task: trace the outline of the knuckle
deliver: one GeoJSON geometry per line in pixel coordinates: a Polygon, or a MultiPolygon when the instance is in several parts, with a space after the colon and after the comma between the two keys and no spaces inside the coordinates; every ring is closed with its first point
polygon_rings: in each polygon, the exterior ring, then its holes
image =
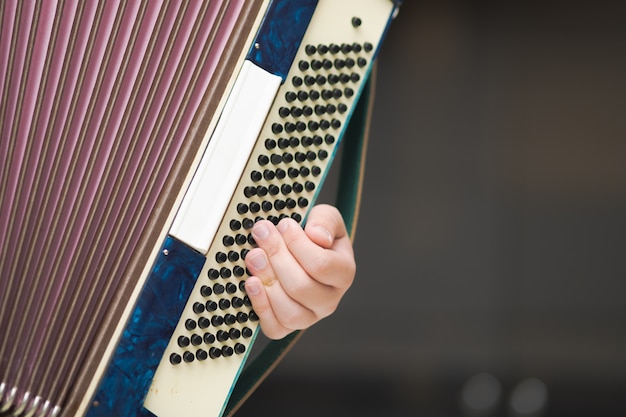
{"type": "Polygon", "coordinates": [[[336,302],[329,303],[323,306],[321,306],[317,309],[315,313],[318,320],[324,319],[325,318],[331,315],[337,310],[338,306],[338,301],[334,301],[336,302]]]}
{"type": "Polygon", "coordinates": [[[293,280],[290,282],[284,282],[283,285],[288,295],[293,299],[299,300],[306,299],[309,294],[311,288],[309,283],[303,280],[293,280]]]}
{"type": "Polygon", "coordinates": [[[314,277],[322,276],[325,275],[333,269],[333,265],[331,262],[331,258],[324,253],[318,255],[314,257],[310,260],[309,269],[310,274],[314,277]]]}
{"type": "Polygon", "coordinates": [[[281,245],[279,240],[272,236],[261,243],[257,243],[259,247],[264,250],[268,257],[273,257],[280,253],[281,249],[281,245]]]}
{"type": "Polygon", "coordinates": [[[296,329],[300,328],[300,319],[299,315],[295,312],[289,312],[291,313],[286,313],[281,316],[279,321],[282,326],[286,328],[292,329],[296,329]]]}

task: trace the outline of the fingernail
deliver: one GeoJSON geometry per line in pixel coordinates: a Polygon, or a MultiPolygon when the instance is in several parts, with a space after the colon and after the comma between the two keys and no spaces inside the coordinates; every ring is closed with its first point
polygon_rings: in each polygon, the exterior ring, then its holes
{"type": "Polygon", "coordinates": [[[332,236],[328,230],[320,226],[316,226],[316,229],[326,236],[328,242],[331,243],[333,239],[332,236]]]}
{"type": "Polygon", "coordinates": [[[268,227],[264,224],[262,223],[258,223],[260,224],[256,224],[252,231],[253,236],[256,240],[260,240],[264,239],[268,236],[270,232],[268,227]]]}
{"type": "Polygon", "coordinates": [[[246,285],[246,292],[251,295],[254,296],[259,295],[261,291],[260,287],[257,282],[252,282],[248,281],[246,285]]]}
{"type": "Polygon", "coordinates": [[[266,267],[267,263],[265,257],[263,253],[254,253],[253,255],[249,255],[246,257],[246,261],[250,262],[251,266],[252,266],[257,269],[262,269],[266,267]]]}
{"type": "Polygon", "coordinates": [[[280,233],[282,233],[286,232],[289,226],[289,222],[285,220],[278,222],[277,229],[278,229],[280,233]]]}

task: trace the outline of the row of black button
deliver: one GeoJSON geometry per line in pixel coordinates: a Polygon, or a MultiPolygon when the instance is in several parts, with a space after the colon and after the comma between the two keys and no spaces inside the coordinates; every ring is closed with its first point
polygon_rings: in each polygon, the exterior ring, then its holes
{"type": "MultiPolygon", "coordinates": [[[[313,87],[314,85],[323,86],[327,83],[333,86],[337,84],[342,84],[355,83],[359,81],[361,76],[357,72],[345,73],[333,73],[326,75],[321,74],[300,76],[298,75],[292,77],[291,82],[294,87],[299,88],[303,86],[313,87]]],[[[309,94],[311,100],[316,100],[320,98],[320,94],[312,91],[309,94]]]]}
{"type": "MultiPolygon", "coordinates": [[[[331,115],[337,113],[344,114],[348,109],[347,105],[340,103],[336,105],[332,103],[328,103],[326,104],[317,104],[313,106],[306,105],[302,106],[281,107],[279,110],[279,114],[281,118],[293,117],[293,118],[297,119],[301,117],[309,117],[313,115],[320,116],[327,114],[331,115]]],[[[330,95],[336,95],[341,96],[342,92],[339,90],[329,91],[331,90],[325,90],[330,95]]],[[[301,131],[297,126],[293,127],[300,132],[306,130],[306,124],[301,124],[301,131]]],[[[346,89],[350,96],[353,94],[353,90],[349,89],[346,89]]],[[[326,99],[328,100],[333,97],[327,97],[326,99]]],[[[277,134],[281,132],[273,132],[277,134]]]]}
{"type": "MultiPolygon", "coordinates": [[[[266,169],[262,172],[254,169],[250,174],[250,178],[254,183],[258,183],[262,180],[270,181],[275,178],[279,179],[283,179],[287,177],[294,179],[299,177],[303,177],[305,178],[310,175],[316,177],[321,174],[321,168],[318,166],[314,166],[309,169],[308,167],[302,167],[299,169],[293,167],[286,170],[279,168],[275,170],[266,169]]],[[[299,192],[300,183],[294,183],[292,186],[294,191],[299,192]]]]}
{"type": "Polygon", "coordinates": [[[361,51],[370,52],[373,50],[373,44],[369,42],[366,42],[362,44],[355,42],[353,43],[348,43],[336,44],[332,43],[327,45],[323,44],[315,45],[309,44],[305,46],[305,53],[310,56],[317,54],[324,55],[328,53],[333,54],[343,53],[346,54],[353,52],[354,53],[360,53],[361,51]]]}
{"type": "MultiPolygon", "coordinates": [[[[204,329],[211,327],[218,327],[224,325],[232,325],[236,323],[245,323],[249,321],[257,321],[258,317],[254,311],[255,310],[251,310],[247,313],[241,311],[236,314],[227,313],[223,315],[214,315],[209,318],[204,316],[199,317],[197,320],[189,318],[185,320],[185,328],[191,331],[197,328],[204,329]]],[[[219,300],[219,303],[212,300],[208,300],[205,307],[203,303],[198,303],[199,305],[203,305],[208,313],[218,310],[226,310],[231,308],[231,301],[224,298],[219,300]]],[[[241,303],[240,307],[242,307],[246,303],[241,303]]]]}
{"type": "MultiPolygon", "coordinates": [[[[310,151],[302,152],[297,151],[296,153],[285,152],[281,154],[260,155],[257,160],[259,165],[263,167],[271,163],[273,165],[278,165],[283,163],[288,164],[295,161],[297,163],[301,164],[307,161],[312,162],[319,158],[321,160],[325,160],[328,156],[328,152],[322,149],[317,152],[310,151]]],[[[295,178],[300,175],[305,176],[309,174],[303,174],[303,172],[310,172],[310,169],[306,167],[301,167],[300,169],[294,168],[290,168],[286,171],[282,170],[277,173],[273,172],[274,175],[278,175],[278,179],[284,179],[287,175],[291,178],[295,178]],[[298,175],[292,174],[296,172],[300,173],[298,175]]],[[[269,181],[273,180],[276,177],[270,178],[266,177],[273,174],[265,174],[264,178],[269,181]]]]}
{"type": "Polygon", "coordinates": [[[223,356],[228,358],[234,354],[240,355],[246,352],[246,346],[241,343],[236,343],[234,347],[224,346],[220,348],[216,347],[212,347],[207,350],[201,349],[196,350],[195,354],[189,351],[184,351],[182,355],[173,352],[170,356],[170,363],[174,365],[180,364],[183,361],[187,363],[190,363],[197,359],[199,361],[203,361],[209,358],[215,359],[223,356]]]}
{"type": "Polygon", "coordinates": [[[356,60],[352,58],[337,58],[333,60],[327,59],[312,59],[311,61],[301,60],[298,63],[298,68],[302,71],[312,70],[315,71],[336,69],[341,70],[345,68],[351,69],[357,66],[363,69],[368,63],[367,59],[359,56],[356,60]]]}
{"type": "MultiPolygon", "coordinates": [[[[340,120],[336,119],[327,120],[323,119],[319,121],[311,120],[307,123],[300,121],[295,123],[291,122],[281,123],[273,123],[271,128],[273,133],[278,135],[284,132],[289,133],[297,132],[301,133],[308,129],[313,132],[314,132],[320,129],[324,130],[333,129],[339,129],[342,124],[340,120]]],[[[337,109],[339,109],[338,105],[337,109]]],[[[347,109],[343,111],[347,111],[347,109]]]]}
{"type": "MultiPolygon", "coordinates": [[[[281,149],[294,148],[301,146],[306,147],[314,146],[319,146],[325,143],[328,145],[332,145],[336,139],[332,134],[327,134],[323,137],[319,135],[309,136],[304,136],[300,138],[294,136],[287,138],[279,138],[278,140],[269,138],[264,141],[266,150],[272,150],[277,147],[281,149]]],[[[293,106],[291,112],[294,109],[293,106]]]]}
{"type": "Polygon", "coordinates": [[[242,337],[245,338],[250,338],[254,332],[248,327],[244,327],[243,329],[233,328],[227,331],[223,330],[218,330],[215,335],[209,332],[205,332],[203,336],[194,333],[190,337],[184,336],[179,336],[177,340],[178,347],[185,348],[191,345],[196,347],[205,344],[209,345],[214,343],[217,339],[218,342],[225,342],[229,340],[237,340],[242,337]]]}

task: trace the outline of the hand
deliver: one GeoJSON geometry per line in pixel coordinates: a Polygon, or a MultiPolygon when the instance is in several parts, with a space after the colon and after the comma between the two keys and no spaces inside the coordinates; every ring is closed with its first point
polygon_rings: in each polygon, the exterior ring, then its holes
{"type": "Polygon", "coordinates": [[[288,218],[281,220],[277,226],[266,220],[257,222],[252,230],[252,235],[258,246],[247,254],[245,261],[251,275],[246,282],[246,291],[259,318],[261,327],[265,335],[272,339],[279,339],[298,329],[305,329],[334,312],[340,300],[354,280],[356,268],[352,245],[343,220],[338,210],[330,205],[319,205],[312,208],[304,230],[295,220],[288,218]]]}

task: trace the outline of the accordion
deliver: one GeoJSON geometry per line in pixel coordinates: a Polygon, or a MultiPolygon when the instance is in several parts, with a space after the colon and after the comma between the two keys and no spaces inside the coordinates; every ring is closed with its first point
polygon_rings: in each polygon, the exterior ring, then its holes
{"type": "MultiPolygon", "coordinates": [[[[341,143],[345,143],[344,160],[361,161],[367,120],[369,82],[381,41],[400,4],[391,0],[146,0],[142,1],[2,0],[0,8],[0,416],[174,416],[184,414],[211,416],[231,414],[297,337],[297,332],[268,346],[253,362],[246,363],[258,330],[257,318],[243,286],[248,273],[242,259],[255,244],[248,231],[259,218],[277,222],[288,215],[303,224],[341,143]],[[347,149],[350,136],[358,139],[347,149]]],[[[355,192],[348,190],[342,198],[355,199],[355,192]]]]}

